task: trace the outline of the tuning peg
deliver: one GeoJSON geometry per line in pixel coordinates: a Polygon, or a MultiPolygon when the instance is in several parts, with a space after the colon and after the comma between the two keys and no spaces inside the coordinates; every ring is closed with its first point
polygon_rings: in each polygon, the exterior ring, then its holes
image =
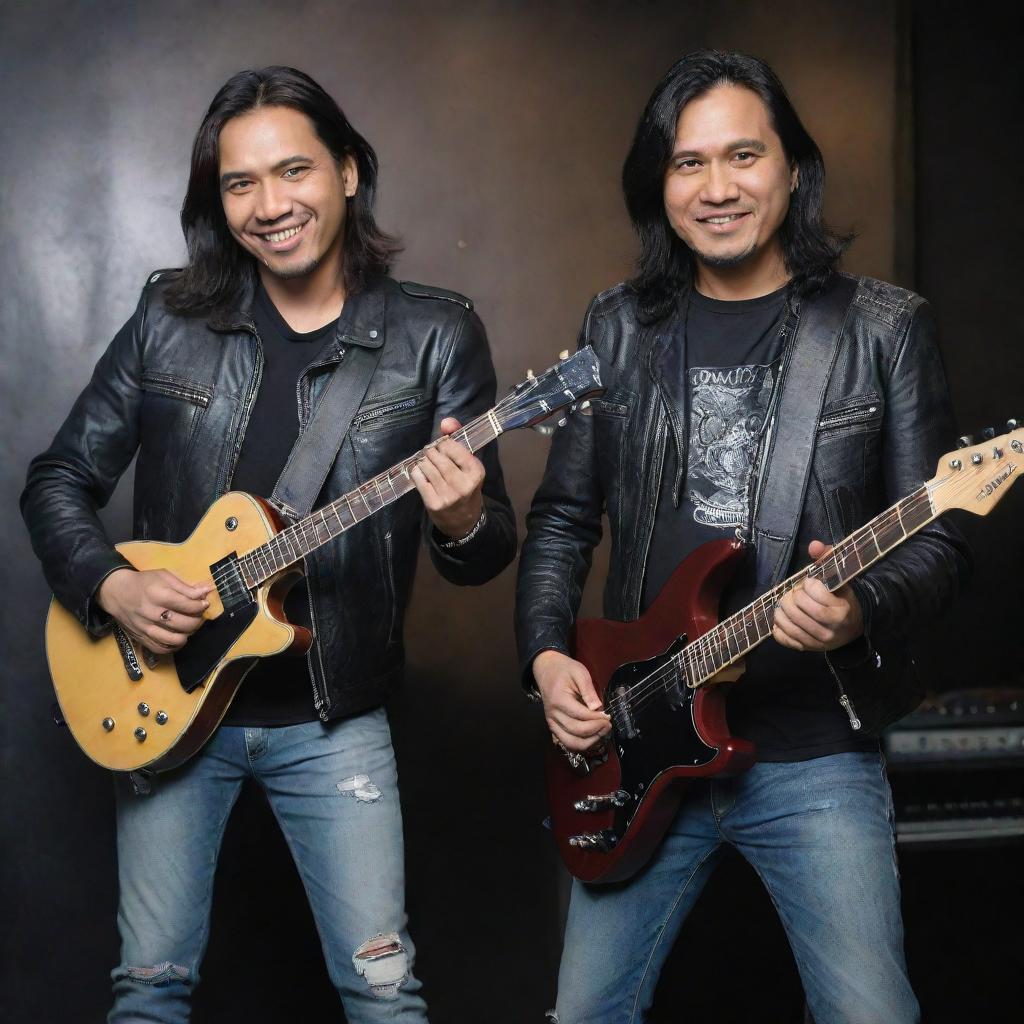
{"type": "Polygon", "coordinates": [[[973,444],[973,435],[963,435],[958,440],[956,445],[960,448],[964,448],[973,444]]]}
{"type": "Polygon", "coordinates": [[[562,418],[558,420],[557,425],[558,427],[562,427],[566,426],[568,421],[566,417],[562,417],[562,418]]]}
{"type": "Polygon", "coordinates": [[[987,427],[982,430],[981,434],[982,440],[989,440],[993,439],[996,435],[996,430],[992,427],[987,427]]]}
{"type": "Polygon", "coordinates": [[[531,369],[527,369],[526,374],[526,378],[529,380],[534,380],[536,379],[534,371],[531,369]]]}
{"type": "Polygon", "coordinates": [[[1016,429],[1020,425],[1020,421],[1016,419],[1008,419],[1006,426],[1008,431],[1012,431],[1016,429]]]}
{"type": "Polygon", "coordinates": [[[569,358],[569,350],[567,349],[560,351],[558,357],[561,361],[569,358]]]}

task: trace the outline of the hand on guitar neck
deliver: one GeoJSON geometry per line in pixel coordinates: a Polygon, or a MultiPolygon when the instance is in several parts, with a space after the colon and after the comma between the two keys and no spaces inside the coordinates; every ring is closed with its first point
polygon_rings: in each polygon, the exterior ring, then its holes
{"type": "MultiPolygon", "coordinates": [[[[780,645],[800,651],[824,652],[834,650],[851,642],[863,634],[863,615],[858,599],[848,583],[832,593],[820,579],[807,578],[782,598],[775,611],[772,636],[780,645]]],[[[815,539],[807,549],[814,562],[828,553],[832,548],[815,539]]]]}
{"type": "Polygon", "coordinates": [[[410,475],[420,495],[431,521],[440,532],[452,540],[459,540],[471,533],[478,522],[483,508],[482,487],[485,477],[485,469],[481,461],[462,444],[448,436],[460,430],[462,425],[453,417],[446,417],[439,426],[445,437],[424,449],[425,458],[411,469],[410,475]]]}
{"type": "Polygon", "coordinates": [[[554,740],[570,751],[581,752],[590,748],[611,731],[610,717],[604,712],[602,702],[595,689],[589,671],[581,662],[555,650],[544,650],[536,656],[532,665],[533,674],[543,701],[547,724],[554,740]]]}
{"type": "Polygon", "coordinates": [[[128,632],[139,639],[148,650],[157,655],[179,650],[203,622],[202,613],[210,607],[206,596],[213,590],[213,585],[191,586],[168,570],[144,570],[121,569],[112,573],[103,580],[96,594],[98,604],[128,632]]]}

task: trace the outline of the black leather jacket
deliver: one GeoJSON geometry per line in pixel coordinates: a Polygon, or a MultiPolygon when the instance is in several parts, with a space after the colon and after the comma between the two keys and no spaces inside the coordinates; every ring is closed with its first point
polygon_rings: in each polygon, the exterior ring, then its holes
{"type": "MultiPolygon", "coordinates": [[[[112,547],[97,516],[135,453],[134,538],[173,542],[185,540],[214,499],[228,491],[260,377],[263,354],[247,304],[229,317],[185,317],[168,311],[162,298],[169,271],[152,274],[134,315],[112,341],[49,449],[31,462],[21,507],[53,593],[97,636],[109,629],[109,621],[93,598],[103,578],[127,563],[112,547]]],[[[386,279],[347,300],[337,331],[302,375],[297,388],[298,414],[303,428],[318,394],[348,345],[383,347],[381,359],[317,504],[336,498],[419,449],[438,433],[441,418],[452,415],[464,422],[494,405],[495,377],[484,330],[468,299],[451,292],[386,279]]],[[[485,583],[514,559],[517,531],[494,445],[479,452],[487,472],[483,489],[487,523],[471,541],[452,551],[441,550],[416,495],[400,500],[317,551],[305,561],[316,638],[309,654],[316,709],[323,720],[354,713],[381,703],[403,666],[402,627],[422,529],[434,564],[445,578],[456,584],[485,583]]]]}
{"type": "MultiPolygon", "coordinates": [[[[597,349],[607,393],[555,435],[546,472],[527,519],[528,535],[522,549],[517,590],[517,634],[524,684],[532,685],[531,662],[542,649],[568,650],[568,638],[606,511],[611,532],[610,563],[604,594],[604,616],[626,622],[638,617],[666,446],[677,445],[677,466],[686,467],[686,427],[673,410],[686,409],[681,325],[675,316],[646,328],[637,322],[635,293],[624,284],[596,296],[587,312],[579,339],[597,349]]],[[[758,558],[758,593],[807,562],[806,547],[813,538],[836,542],[935,474],[938,456],[954,443],[951,410],[930,307],[917,295],[875,280],[860,278],[827,387],[815,441],[811,476],[790,558],[771,576],[758,558]]],[[[828,656],[836,680],[866,731],[875,732],[914,706],[921,696],[910,666],[905,634],[948,604],[969,570],[970,555],[958,531],[944,519],[931,524],[852,582],[864,614],[866,638],[828,656]]],[[[792,316],[799,318],[800,300],[791,299],[792,316]]]]}

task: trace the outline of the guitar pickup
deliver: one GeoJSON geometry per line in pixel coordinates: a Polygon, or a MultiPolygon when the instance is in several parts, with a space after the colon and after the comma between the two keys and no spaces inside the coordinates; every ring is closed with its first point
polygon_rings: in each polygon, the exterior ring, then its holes
{"type": "Polygon", "coordinates": [[[574,802],[574,809],[578,812],[593,812],[613,808],[619,808],[624,806],[632,800],[631,794],[627,790],[620,789],[611,793],[600,795],[590,795],[574,802]]]}
{"type": "Polygon", "coordinates": [[[568,842],[571,847],[608,853],[617,844],[618,836],[610,829],[605,829],[600,832],[575,835],[569,837],[568,842]]]}
{"type": "Polygon", "coordinates": [[[614,699],[608,703],[613,724],[618,735],[627,740],[633,740],[640,737],[640,732],[636,724],[629,701],[629,692],[624,685],[619,685],[614,692],[614,699]]]}

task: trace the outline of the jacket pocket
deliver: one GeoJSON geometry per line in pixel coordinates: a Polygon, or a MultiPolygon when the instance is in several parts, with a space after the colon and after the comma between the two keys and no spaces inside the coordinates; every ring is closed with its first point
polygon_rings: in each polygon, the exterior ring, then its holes
{"type": "Polygon", "coordinates": [[[426,418],[431,414],[432,408],[424,392],[405,390],[378,397],[363,405],[353,420],[353,431],[361,433],[389,429],[393,427],[415,422],[426,418]]]}
{"type": "Polygon", "coordinates": [[[600,398],[591,400],[591,405],[594,411],[594,415],[624,418],[628,416],[629,410],[629,405],[622,401],[610,400],[600,398]]]}
{"type": "Polygon", "coordinates": [[[875,428],[881,423],[883,415],[883,402],[877,395],[871,394],[842,399],[828,404],[823,411],[818,427],[819,434],[868,430],[875,428]]]}
{"type": "Polygon", "coordinates": [[[183,376],[148,370],[142,373],[141,386],[144,391],[185,401],[206,408],[212,398],[213,392],[212,386],[200,383],[183,376]]]}

